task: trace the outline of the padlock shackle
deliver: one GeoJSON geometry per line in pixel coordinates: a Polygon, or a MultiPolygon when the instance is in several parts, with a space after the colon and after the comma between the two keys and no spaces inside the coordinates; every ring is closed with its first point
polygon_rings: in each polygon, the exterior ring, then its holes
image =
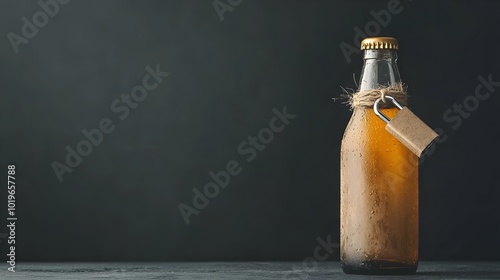
{"type": "MultiPolygon", "coordinates": [[[[388,124],[390,121],[390,119],[384,114],[379,110],[379,104],[381,100],[382,102],[382,98],[380,96],[375,102],[373,106],[373,109],[376,115],[386,123],[388,124]]],[[[397,108],[401,110],[403,108],[399,102],[394,98],[391,96],[385,96],[385,99],[389,99],[397,108]]]]}

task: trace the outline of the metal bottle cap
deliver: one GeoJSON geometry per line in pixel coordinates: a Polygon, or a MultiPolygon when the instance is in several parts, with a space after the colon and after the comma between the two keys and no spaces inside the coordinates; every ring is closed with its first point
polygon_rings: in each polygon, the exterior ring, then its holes
{"type": "Polygon", "coordinates": [[[385,49],[391,49],[396,50],[400,47],[399,46],[397,39],[393,37],[373,37],[369,38],[365,38],[361,43],[361,50],[367,50],[372,49],[376,50],[385,49]]]}

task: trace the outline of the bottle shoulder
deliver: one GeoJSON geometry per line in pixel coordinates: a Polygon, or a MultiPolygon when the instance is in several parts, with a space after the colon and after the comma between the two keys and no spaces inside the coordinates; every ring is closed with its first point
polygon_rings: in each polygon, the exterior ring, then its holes
{"type": "MultiPolygon", "coordinates": [[[[385,128],[386,123],[375,114],[372,108],[364,107],[359,108],[355,108],[350,118],[343,135],[342,145],[349,143],[367,143],[368,141],[372,141],[378,142],[383,140],[392,139],[389,135],[385,128]]],[[[391,118],[398,112],[398,108],[386,108],[381,110],[385,115],[391,118]]]]}

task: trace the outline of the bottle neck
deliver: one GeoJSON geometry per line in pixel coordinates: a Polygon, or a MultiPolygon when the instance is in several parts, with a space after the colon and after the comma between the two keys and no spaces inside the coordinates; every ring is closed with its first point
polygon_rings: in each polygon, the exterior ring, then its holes
{"type": "Polygon", "coordinates": [[[359,91],[374,89],[378,89],[378,88],[396,84],[401,82],[399,71],[397,65],[397,55],[396,50],[364,50],[364,63],[360,78],[359,91]]]}

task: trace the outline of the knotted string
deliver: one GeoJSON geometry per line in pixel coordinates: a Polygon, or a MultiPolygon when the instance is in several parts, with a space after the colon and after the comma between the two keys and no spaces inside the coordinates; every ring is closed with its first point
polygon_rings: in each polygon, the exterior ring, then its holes
{"type": "Polygon", "coordinates": [[[392,107],[392,104],[386,103],[386,95],[390,96],[396,99],[402,106],[406,106],[407,104],[408,95],[402,83],[398,83],[389,86],[376,89],[365,90],[351,94],[344,89],[345,95],[348,99],[347,102],[352,109],[359,107],[372,107],[377,99],[380,97],[384,104],[380,104],[381,108],[388,107],[392,107]]]}

